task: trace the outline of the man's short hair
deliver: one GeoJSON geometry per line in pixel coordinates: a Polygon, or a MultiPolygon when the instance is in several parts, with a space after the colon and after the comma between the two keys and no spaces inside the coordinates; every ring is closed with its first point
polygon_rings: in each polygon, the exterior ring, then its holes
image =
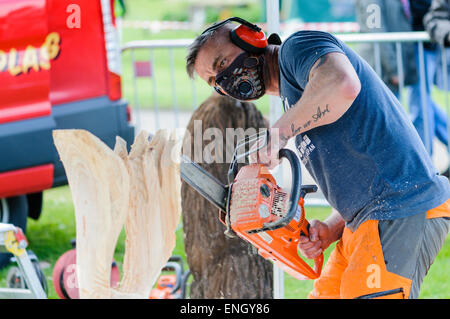
{"type": "MultiPolygon", "coordinates": [[[[188,53],[186,57],[186,70],[190,78],[193,79],[194,77],[194,71],[195,73],[194,67],[198,53],[204,44],[209,40],[214,37],[214,34],[218,31],[216,30],[222,29],[225,25],[229,24],[227,23],[222,26],[216,29],[211,30],[204,33],[198,36],[188,48],[188,53]]],[[[221,22],[217,22],[210,26],[212,27],[221,22]]]]}

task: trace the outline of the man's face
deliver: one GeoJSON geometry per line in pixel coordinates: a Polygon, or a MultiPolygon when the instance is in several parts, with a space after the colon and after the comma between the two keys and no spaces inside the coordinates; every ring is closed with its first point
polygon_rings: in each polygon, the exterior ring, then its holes
{"type": "Polygon", "coordinates": [[[220,32],[217,36],[207,41],[203,46],[198,53],[194,67],[195,70],[198,75],[211,86],[215,86],[216,75],[227,68],[235,59],[239,55],[244,52],[244,51],[230,41],[228,33],[224,32],[220,32]]]}

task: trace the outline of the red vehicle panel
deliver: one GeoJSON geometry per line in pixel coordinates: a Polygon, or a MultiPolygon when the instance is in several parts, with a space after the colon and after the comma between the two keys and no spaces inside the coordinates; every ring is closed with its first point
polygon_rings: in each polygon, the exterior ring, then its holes
{"type": "Polygon", "coordinates": [[[129,122],[129,111],[126,101],[121,100],[120,48],[115,27],[113,0],[0,0],[0,198],[37,192],[67,183],[65,173],[53,143],[52,130],[57,129],[77,128],[89,130],[110,146],[114,145],[116,136],[122,136],[130,145],[134,137],[134,129],[129,122]]]}
{"type": "Polygon", "coordinates": [[[101,1],[83,0],[74,0],[69,2],[57,0],[50,0],[48,3],[48,11],[52,13],[48,17],[48,24],[50,31],[59,33],[60,41],[59,45],[61,53],[52,63],[50,86],[50,100],[53,106],[71,101],[101,96],[108,94],[107,85],[107,76],[105,72],[107,66],[104,35],[102,23],[98,23],[102,16],[101,1]],[[80,27],[69,28],[70,22],[72,11],[67,12],[69,4],[79,5],[80,11],[80,27]]]}
{"type": "Polygon", "coordinates": [[[49,115],[51,111],[51,105],[49,99],[50,75],[49,62],[41,52],[46,51],[41,49],[48,34],[46,0],[18,0],[14,1],[0,0],[0,110],[0,123],[13,121],[40,116],[49,115]]]}
{"type": "Polygon", "coordinates": [[[53,181],[53,172],[54,168],[52,164],[42,165],[4,173],[0,173],[0,192],[5,197],[17,194],[26,193],[32,193],[51,188],[53,181]]]}

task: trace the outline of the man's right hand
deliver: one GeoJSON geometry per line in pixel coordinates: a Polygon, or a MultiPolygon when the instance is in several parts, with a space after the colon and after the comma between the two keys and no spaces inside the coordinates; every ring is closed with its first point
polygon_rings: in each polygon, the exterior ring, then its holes
{"type": "Polygon", "coordinates": [[[298,248],[303,256],[309,259],[313,259],[317,257],[335,240],[332,235],[334,235],[327,224],[318,220],[311,220],[310,223],[309,233],[309,237],[305,236],[301,236],[299,241],[298,248]]]}

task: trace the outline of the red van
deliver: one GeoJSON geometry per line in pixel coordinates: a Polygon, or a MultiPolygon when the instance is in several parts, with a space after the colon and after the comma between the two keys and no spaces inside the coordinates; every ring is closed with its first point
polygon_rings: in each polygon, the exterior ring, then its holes
{"type": "Polygon", "coordinates": [[[66,184],[67,180],[52,139],[52,129],[82,128],[90,131],[112,147],[118,134],[130,144],[134,137],[134,129],[130,122],[130,113],[127,103],[122,100],[120,46],[114,18],[114,0],[0,0],[0,222],[11,222],[25,229],[27,216],[37,220],[41,211],[43,190],[66,184]]]}

